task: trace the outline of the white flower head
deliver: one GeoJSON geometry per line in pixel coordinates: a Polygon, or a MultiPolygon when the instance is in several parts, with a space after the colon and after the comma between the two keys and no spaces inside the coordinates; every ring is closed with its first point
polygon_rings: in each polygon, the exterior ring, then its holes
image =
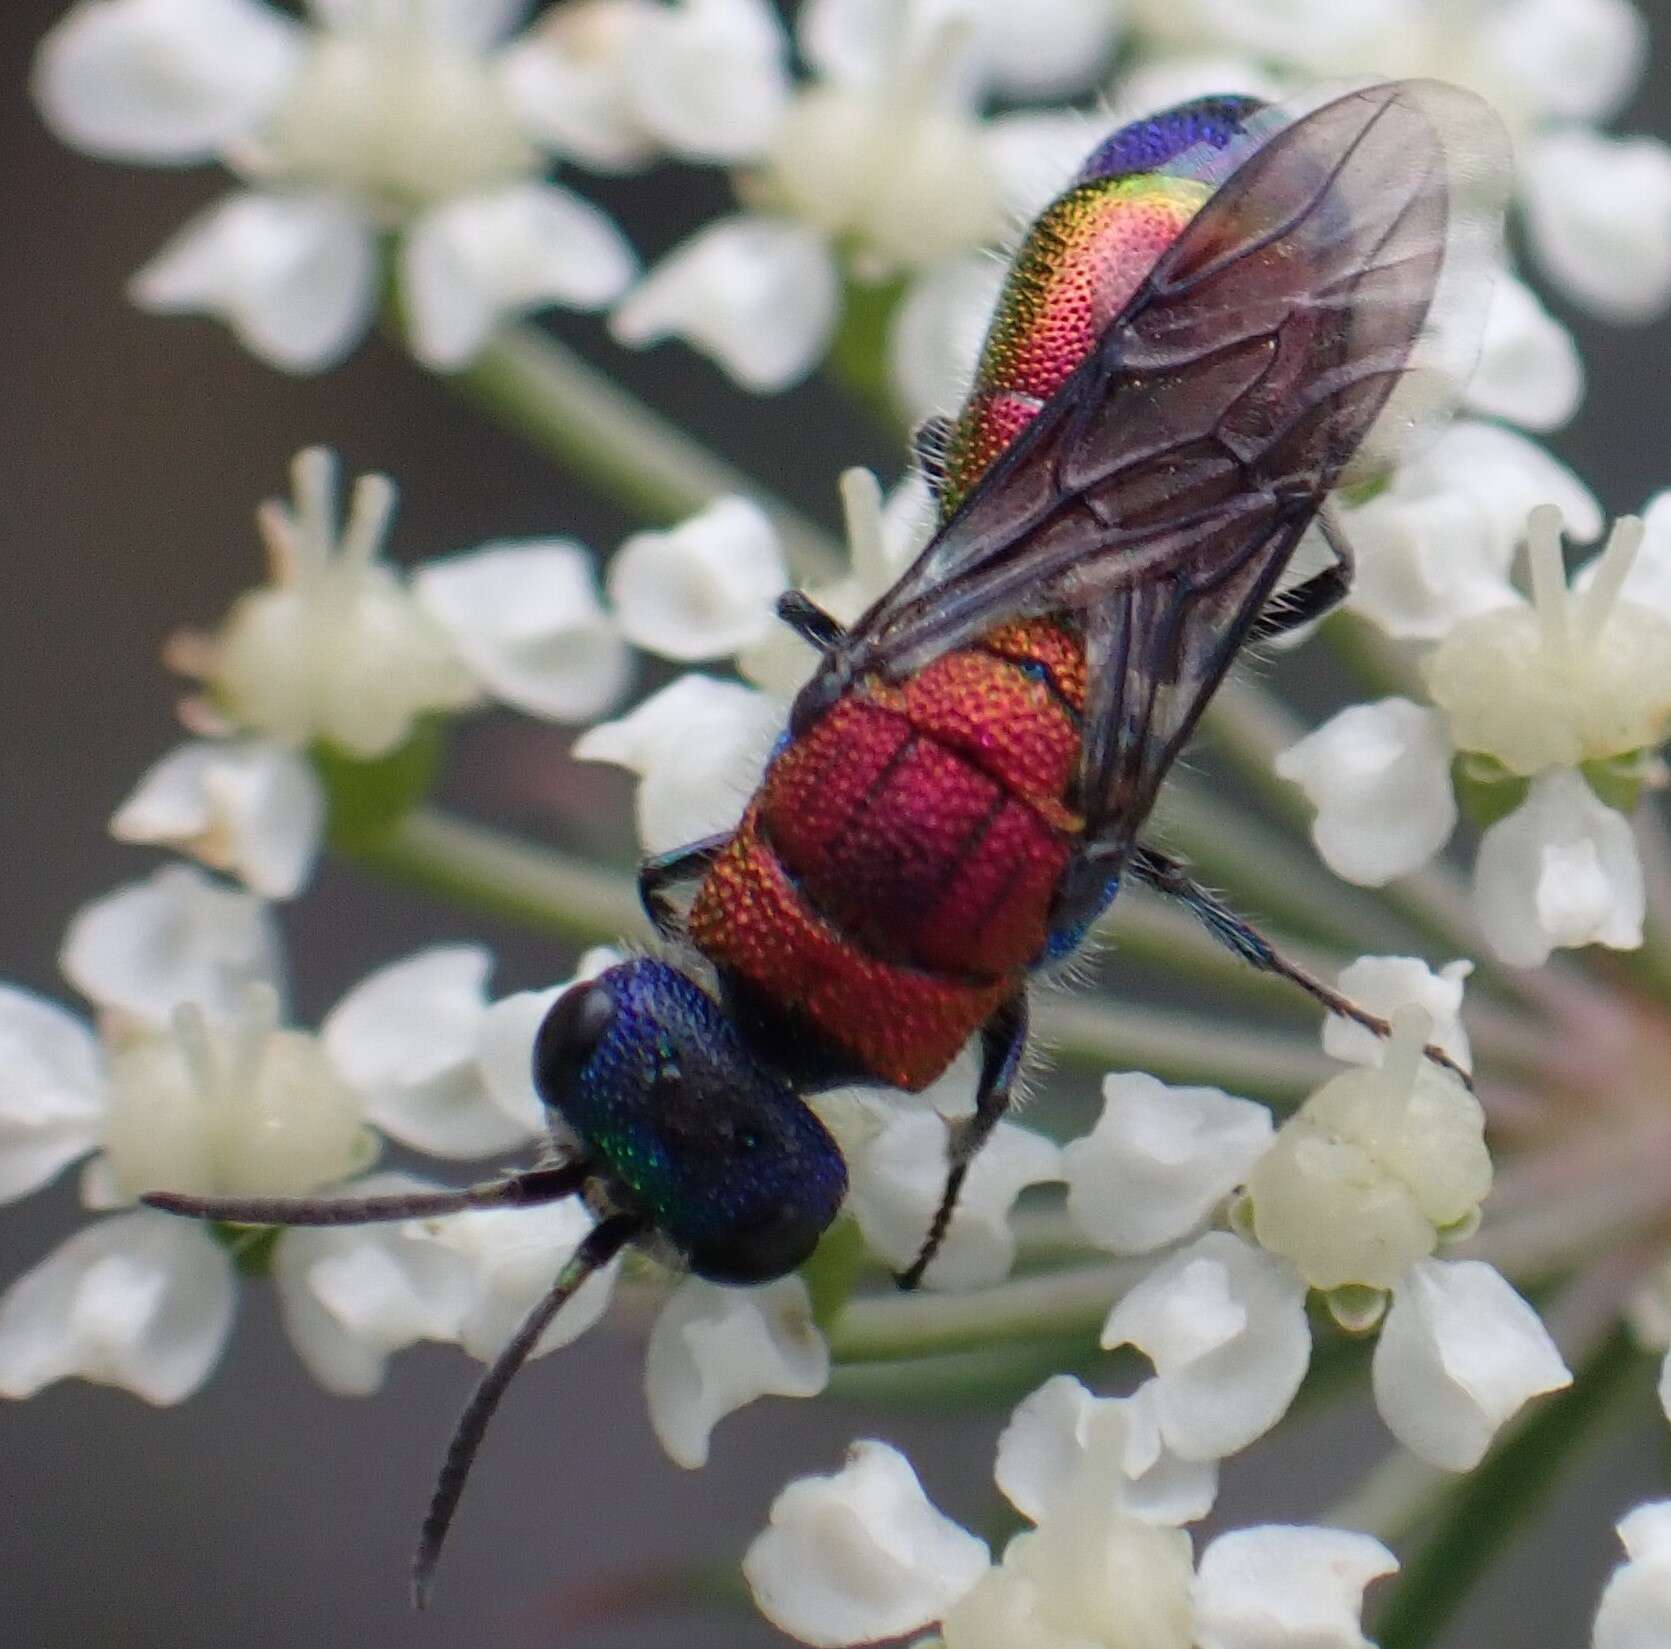
{"type": "Polygon", "coordinates": [[[1272,1140],[1273,1124],[1267,1108],[1212,1088],[1170,1087],[1145,1074],[1131,1071],[1103,1079],[1104,1109],[1095,1130],[1065,1147],[1062,1168],[1069,1187],[1068,1212],[1075,1225],[1101,1247],[1123,1254],[1147,1253],[1197,1232],[1222,1200],[1241,1183],[1272,1140]]]}
{"type": "Polygon", "coordinates": [[[1434,702],[1446,713],[1453,742],[1462,751],[1486,755],[1514,774],[1524,775],[1632,754],[1661,742],[1671,721],[1671,617],[1621,595],[1645,533],[1639,518],[1619,520],[1584,590],[1569,589],[1562,561],[1559,510],[1544,505],[1531,512],[1526,533],[1534,599],[1459,622],[1425,663],[1425,675],[1434,702]]]}
{"type": "Polygon", "coordinates": [[[692,1470],[707,1463],[712,1428],[727,1415],[765,1395],[812,1397],[828,1383],[829,1349],[812,1319],[810,1296],[802,1279],[790,1275],[758,1288],[722,1287],[694,1277],[683,1282],[663,1307],[652,1330],[645,1366],[645,1384],[652,1424],[666,1452],[677,1463],[692,1470]]]}
{"type": "Polygon", "coordinates": [[[270,899],[293,898],[307,879],[320,846],[325,820],[325,797],[318,779],[306,761],[276,742],[257,740],[216,741],[196,740],[179,747],[150,768],[111,820],[111,833],[121,840],[171,846],[190,853],[212,868],[238,876],[253,892],[270,899]]]}
{"type": "Polygon", "coordinates": [[[1276,774],[1300,786],[1316,810],[1311,835],[1321,857],[1336,874],[1361,885],[1381,886],[1422,866],[1448,840],[1459,818],[1450,775],[1452,752],[1441,714],[1405,698],[1388,698],[1375,703],[1349,706],[1276,757],[1276,774]]]}
{"type": "Polygon", "coordinates": [[[882,1442],[855,1443],[842,1470],[828,1477],[803,1477],[788,1485],[772,1504],[769,1527],[750,1545],[742,1567],[758,1608],[772,1623],[806,1643],[828,1649],[901,1636],[932,1623],[987,1570],[988,1547],[947,1518],[928,1501],[906,1457],[882,1442]]]}
{"type": "Polygon", "coordinates": [[[1616,1525],[1628,1559],[1613,1572],[1602,1595],[1594,1624],[1593,1649],[1647,1649],[1671,1637],[1671,1502],[1661,1501],[1640,1504],[1616,1525]]]}
{"type": "Polygon", "coordinates": [[[271,563],[272,583],[241,596],[214,637],[177,640],[172,657],[179,668],[204,680],[218,708],[234,725],[262,733],[295,750],[322,739],[363,760],[385,755],[405,740],[419,715],[475,703],[479,691],[444,633],[379,555],[394,504],[394,487],[383,477],[361,477],[346,524],[337,526],[335,461],[322,448],[303,451],[294,462],[294,506],[271,501],[257,513],[271,563]]]}
{"type": "MultiPolygon", "coordinates": [[[[1015,1124],[1000,1122],[970,1167],[941,1248],[922,1279],[929,1288],[966,1289],[1002,1281],[1014,1262],[1016,1243],[1008,1218],[1019,1194],[1029,1186],[1055,1180],[1061,1173],[1061,1150],[1044,1136],[1015,1124]]],[[[932,1113],[905,1111],[893,1117],[849,1158],[851,1185],[849,1207],[874,1254],[898,1270],[909,1266],[920,1250],[945,1186],[947,1126],[932,1113]]]]}
{"type": "MultiPolygon", "coordinates": [[[[568,92],[561,41],[537,33],[502,46],[517,7],[319,5],[299,24],[255,0],[83,0],[46,36],[37,61],[35,94],[49,123],[64,140],[105,157],[168,164],[219,159],[247,185],[188,225],[136,278],[133,296],[152,310],[218,314],[255,353],[290,371],[331,366],[357,341],[376,307],[380,247],[393,235],[414,351],[428,364],[449,370],[469,362],[500,319],[555,302],[590,309],[612,301],[630,280],[635,261],[616,227],[598,208],[544,178],[551,150],[588,120],[553,118],[548,103],[568,92]]],[[[594,106],[595,121],[607,128],[611,112],[594,106]]]]}
{"type": "Polygon", "coordinates": [[[1399,1008],[1383,1062],[1337,1075],[1316,1091],[1283,1126],[1248,1178],[1253,1230],[1262,1246],[1291,1260],[1311,1287],[1327,1291],[1351,1285],[1380,1290],[1392,1288],[1413,1262],[1430,1255],[1447,1231],[1473,1222],[1491,1183],[1491,1160],[1484,1144],[1484,1110],[1456,1076],[1430,1062],[1423,1053],[1433,1022],[1419,1006],[1399,1008]]]}

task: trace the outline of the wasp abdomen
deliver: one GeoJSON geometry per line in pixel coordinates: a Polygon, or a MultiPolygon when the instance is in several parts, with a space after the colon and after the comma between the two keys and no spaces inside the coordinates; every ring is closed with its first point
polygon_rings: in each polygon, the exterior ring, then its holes
{"type": "Polygon", "coordinates": [[[1082,650],[1072,633],[1043,621],[1009,626],[970,648],[949,653],[903,684],[865,679],[775,759],[729,848],[709,873],[691,913],[690,931],[700,950],[774,1001],[811,1020],[816,1029],[886,1082],[915,1089],[932,1081],[1045,951],[1055,889],[1073,853],[1079,822],[1066,803],[1077,754],[1084,687],[1082,650]]]}

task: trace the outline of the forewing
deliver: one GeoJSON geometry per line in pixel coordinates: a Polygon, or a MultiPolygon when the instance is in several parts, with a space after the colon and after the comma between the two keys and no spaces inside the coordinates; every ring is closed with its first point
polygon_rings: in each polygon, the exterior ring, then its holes
{"type": "Polygon", "coordinates": [[[1506,139],[1494,114],[1472,94],[1431,82],[1397,82],[1352,91],[1277,132],[1243,163],[1177,239],[1095,348],[894,588],[863,616],[825,668],[845,680],[875,668],[903,676],[1008,618],[1042,611],[1080,615],[1089,640],[1092,684],[1080,785],[1089,834],[1117,849],[1151,804],[1155,790],[1329,489],[1392,461],[1452,403],[1467,375],[1463,339],[1479,334],[1506,189],[1506,139]]]}

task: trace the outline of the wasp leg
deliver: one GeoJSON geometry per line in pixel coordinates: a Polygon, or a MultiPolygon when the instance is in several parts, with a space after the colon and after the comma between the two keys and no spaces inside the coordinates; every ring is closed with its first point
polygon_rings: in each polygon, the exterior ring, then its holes
{"type": "Polygon", "coordinates": [[[922,1247],[912,1265],[894,1279],[902,1290],[915,1288],[942,1245],[970,1166],[1009,1106],[1027,1040],[1028,1014],[1025,994],[1018,994],[1000,1007],[981,1029],[982,1064],[974,1114],[950,1126],[947,1145],[948,1172],[941,1199],[922,1247]]]}
{"type": "MultiPolygon", "coordinates": [[[[1136,880],[1184,904],[1204,926],[1209,934],[1255,968],[1293,982],[1333,1014],[1340,1015],[1386,1039],[1392,1032],[1387,1019],[1371,1013],[1280,953],[1257,929],[1226,906],[1213,894],[1191,878],[1176,860],[1139,844],[1128,861],[1130,873],[1136,880]]],[[[1471,1075],[1440,1048],[1429,1043],[1424,1050],[1428,1059],[1454,1073],[1472,1090],[1471,1075]]]]}
{"type": "Polygon", "coordinates": [[[238,1198],[204,1197],[161,1191],[145,1194],[139,1199],[147,1205],[169,1213],[238,1225],[334,1226],[431,1218],[471,1209],[534,1206],[578,1194],[591,1174],[591,1165],[581,1161],[545,1168],[537,1168],[459,1189],[358,1198],[238,1198]]]}
{"type": "Polygon", "coordinates": [[[846,627],[802,592],[790,589],[779,596],[775,608],[777,616],[820,653],[826,653],[844,637],[846,627]]]}
{"type": "Polygon", "coordinates": [[[1330,506],[1319,513],[1318,524],[1335,558],[1334,564],[1279,596],[1255,621],[1248,632],[1250,641],[1267,640],[1286,633],[1324,616],[1341,602],[1349,592],[1355,571],[1355,557],[1343,528],[1330,506]]]}
{"type": "Polygon", "coordinates": [[[731,840],[731,833],[720,833],[645,859],[638,870],[638,890],[641,904],[660,935],[672,940],[683,936],[683,919],[670,900],[669,891],[679,884],[698,879],[705,874],[731,840]]]}
{"type": "Polygon", "coordinates": [[[622,1248],[645,1230],[644,1222],[635,1215],[614,1214],[592,1228],[546,1294],[538,1301],[481,1379],[459,1419],[440,1468],[431,1503],[423,1523],[413,1562],[413,1603],[419,1609],[426,1607],[434,1570],[477,1451],[502,1395],[558,1312],[594,1272],[607,1265],[622,1248]]]}

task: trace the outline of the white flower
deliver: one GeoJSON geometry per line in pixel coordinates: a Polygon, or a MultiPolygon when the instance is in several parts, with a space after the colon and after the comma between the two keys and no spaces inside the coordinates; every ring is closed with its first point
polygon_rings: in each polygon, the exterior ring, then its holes
{"type": "Polygon", "coordinates": [[[805,1477],[789,1484],[772,1504],[769,1527],[749,1547],[742,1566],[758,1607],[775,1626],[814,1646],[848,1645],[901,1636],[936,1620],[987,1568],[988,1547],[932,1507],[905,1457],[882,1442],[855,1443],[843,1470],[829,1477],[805,1477]]]}
{"type": "Polygon", "coordinates": [[[792,1482],[773,1506],[771,1526],[750,1549],[744,1570],[763,1614],[806,1643],[826,1646],[855,1645],[898,1636],[940,1619],[939,1649],[1362,1649],[1362,1593],[1370,1581],[1397,1568],[1389,1551],[1365,1535],[1321,1529],[1266,1527],[1227,1532],[1208,1545],[1196,1567],[1190,1535],[1174,1524],[1208,1509],[1200,1499],[1175,1519],[1134,1516],[1125,1466],[1132,1453],[1133,1403],[1093,1400],[1071,1381],[1054,1380],[1019,1406],[999,1450],[998,1484],[1034,1526],[1011,1539],[997,1565],[988,1562],[985,1547],[929,1505],[904,1458],[882,1443],[856,1443],[844,1472],[792,1482]]]}
{"type": "Polygon", "coordinates": [[[111,820],[111,833],[121,840],[171,846],[187,851],[211,867],[237,876],[253,891],[268,899],[286,899],[298,893],[311,871],[324,830],[325,796],[317,778],[305,760],[279,745],[258,740],[222,741],[196,740],[179,747],[150,768],[111,820]]]}
{"type": "Polygon", "coordinates": [[[1342,878],[1366,886],[1381,886],[1424,865],[1447,842],[1459,818],[1450,778],[1452,753],[1442,714],[1403,698],[1388,698],[1375,703],[1350,706],[1280,754],[1274,763],[1277,775],[1301,786],[1316,811],[1311,837],[1324,862],[1342,878]]]}
{"type": "Polygon", "coordinates": [[[295,751],[321,740],[356,759],[373,760],[400,747],[424,715],[472,707],[486,692],[532,714],[571,720],[597,715],[617,699],[631,673],[630,651],[598,600],[592,563],[581,547],[563,540],[499,543],[426,565],[409,584],[380,555],[394,504],[394,487],[382,476],[361,476],[344,526],[337,521],[335,461],[323,448],[301,452],[293,464],[295,504],[267,503],[257,514],[272,565],[272,583],[240,597],[214,635],[176,637],[169,661],[210,688],[213,702],[190,712],[194,722],[254,730],[295,751]]]}
{"type": "Polygon", "coordinates": [[[1643,875],[1631,826],[1624,816],[1602,803],[1579,773],[1562,768],[1534,779],[1523,804],[1484,832],[1476,861],[1473,897],[1482,928],[1496,953],[1513,966],[1538,967],[1553,950],[1594,944],[1632,950],[1642,943],[1645,902],[1643,875]]]}
{"type": "Polygon", "coordinates": [[[724,1288],[695,1277],[684,1281],[664,1305],[651,1332],[645,1367],[645,1385],[652,1425],[667,1454],[678,1464],[694,1470],[707,1462],[711,1432],[720,1419],[764,1395],[812,1397],[828,1383],[829,1349],[812,1319],[810,1298],[800,1277],[787,1276],[759,1288],[724,1288]]]}
{"type": "Polygon", "coordinates": [[[1627,1561],[1615,1569],[1603,1593],[1594,1624],[1593,1649],[1651,1649],[1671,1638],[1671,1502],[1659,1501],[1639,1505],[1617,1524],[1618,1533],[1627,1553],[1627,1561]]]}
{"type": "Polygon", "coordinates": [[[1185,1460],[1212,1460],[1240,1450],[1267,1431],[1286,1411],[1309,1365],[1311,1341],[1305,1313],[1305,1286],[1291,1266],[1222,1232],[1209,1232],[1165,1259],[1115,1305],[1101,1333],[1104,1347],[1134,1343],[1155,1366],[1154,1397],[1160,1434],[1169,1450],[1185,1460]]]}
{"type": "MultiPolygon", "coordinates": [[[[1004,62],[1014,79],[1055,79],[1073,59],[1064,55],[1073,40],[1052,39],[1034,18],[1019,32],[1035,42],[1027,51],[1002,46],[989,58],[987,41],[1018,32],[1006,8],[912,0],[882,8],[868,0],[813,0],[799,12],[798,42],[814,77],[795,86],[776,119],[765,127],[738,186],[748,210],[709,225],[673,250],[616,309],[610,325],[618,340],[637,347],[678,335],[711,356],[743,386],[760,391],[779,391],[803,377],[824,354],[837,326],[844,269],[865,284],[901,275],[914,284],[971,251],[997,244],[1014,212],[1039,208],[1067,179],[1071,166],[1034,163],[1055,146],[1035,116],[1017,115],[983,122],[978,111],[989,70],[1004,62]]],[[[1056,0],[1077,35],[1106,39],[1111,19],[1092,17],[1090,0],[1056,0]]]]}
{"type": "MultiPolygon", "coordinates": [[[[461,948],[432,950],[383,970],[349,993],[317,1036],[281,1025],[276,960],[263,924],[252,949],[253,899],[216,890],[197,871],[178,866],[90,906],[72,925],[71,974],[103,1009],[98,1036],[60,1008],[0,987],[0,1045],[9,1055],[0,1088],[0,1191],[14,1198],[45,1184],[78,1157],[91,1156],[82,1179],[83,1201],[97,1209],[119,1208],[147,1190],[255,1197],[411,1188],[407,1180],[359,1179],[378,1152],[377,1127],[418,1147],[461,1155],[496,1153],[529,1138],[529,1128],[492,1102],[478,1055],[485,1017],[485,954],[461,948]]],[[[231,1329],[232,1248],[209,1226],[144,1212],[96,1224],[24,1276],[0,1302],[0,1389],[21,1396],[72,1373],[127,1386],[152,1401],[178,1401],[202,1382],[231,1329]]],[[[474,1268],[409,1228],[378,1225],[326,1231],[282,1230],[270,1251],[291,1336],[316,1377],[336,1391],[365,1392],[379,1384],[387,1353],[419,1338],[465,1338],[486,1290],[474,1268]]]]}
{"type": "Polygon", "coordinates": [[[727,496],[668,532],[642,532],[627,539],[611,563],[607,588],[624,634],[637,645],[670,659],[687,662],[735,653],[761,639],[776,622],[772,604],[788,582],[775,529],[759,507],[747,499],[727,496]]]}
{"type": "MultiPolygon", "coordinates": [[[[585,149],[586,114],[549,106],[572,93],[563,38],[540,31],[501,45],[518,9],[320,2],[302,24],[255,0],[82,0],[44,39],[37,61],[34,91],[48,122],[64,140],[102,156],[171,165],[219,159],[247,185],[190,223],[135,279],[134,297],[152,310],[214,313],[228,321],[249,348],[286,370],[315,371],[339,360],[363,332],[376,305],[380,246],[392,234],[413,348],[430,365],[450,370],[468,363],[501,318],[553,303],[591,309],[612,301],[632,278],[634,257],[612,222],[588,201],[544,180],[551,148],[585,149]]],[[[607,146],[612,112],[593,104],[607,146]]],[[[658,32],[677,36],[681,21],[669,18],[658,32]]]]}
{"type": "Polygon", "coordinates": [[[1478,364],[1467,386],[1466,403],[1471,409],[1538,431],[1558,430],[1571,420],[1583,398],[1585,383],[1583,363],[1570,332],[1549,314],[1533,291],[1505,269],[1495,278],[1478,364]]]}
{"type": "Polygon", "coordinates": [[[1477,1261],[1448,1262],[1426,1259],[1413,1264],[1396,1285],[1372,1361],[1372,1378],[1378,1409],[1389,1428],[1412,1453],[1451,1472],[1470,1470],[1481,1461],[1498,1430],[1532,1398],[1570,1385],[1572,1377],[1536,1312],[1493,1267],[1477,1261]]]}
{"type": "MultiPolygon", "coordinates": [[[[1001,1121],[971,1165],[941,1249],[922,1279],[929,1288],[968,1289],[997,1282],[1007,1276],[1014,1261],[1016,1244],[1008,1219],[1016,1199],[1026,1187],[1055,1180],[1061,1173],[1061,1150],[1044,1135],[1001,1121]]],[[[872,1252],[895,1269],[905,1269],[918,1255],[944,1190],[947,1128],[937,1115],[906,1111],[895,1116],[848,1159],[851,1178],[849,1206],[872,1252]]]]}
{"type": "Polygon", "coordinates": [[[1456,1076],[1427,1060],[1422,1050],[1433,1028],[1426,1011],[1414,1006],[1399,1008],[1383,1062],[1346,1071],[1323,1084],[1284,1124],[1247,1179],[1253,1232],[1262,1246],[1291,1260],[1310,1287],[1326,1291],[1350,1285],[1382,1290],[1394,1287],[1411,1264],[1430,1255],[1446,1232],[1477,1221],[1478,1207],[1490,1189],[1493,1167],[1484,1143],[1484,1110],[1456,1076]]]}
{"type": "Polygon", "coordinates": [[[1095,1130],[1065,1146],[1062,1158],[1070,1218],[1093,1242],[1118,1254],[1147,1253],[1195,1233],[1228,1194],[1241,1184],[1272,1139],[1273,1125],[1267,1108],[1212,1088],[1170,1087],[1143,1073],[1130,1072],[1107,1075],[1103,1082],[1104,1108],[1095,1130]]]}

